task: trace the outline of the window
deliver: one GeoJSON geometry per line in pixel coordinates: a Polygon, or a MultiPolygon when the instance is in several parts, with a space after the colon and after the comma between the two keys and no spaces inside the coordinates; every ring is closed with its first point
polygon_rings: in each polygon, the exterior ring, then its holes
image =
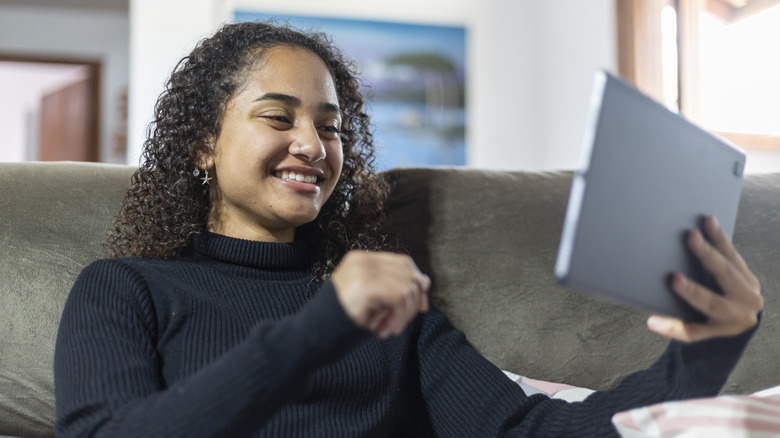
{"type": "Polygon", "coordinates": [[[719,134],[745,149],[763,149],[780,150],[780,46],[780,0],[616,0],[618,19],[618,63],[619,73],[649,95],[698,124],[719,134]]]}

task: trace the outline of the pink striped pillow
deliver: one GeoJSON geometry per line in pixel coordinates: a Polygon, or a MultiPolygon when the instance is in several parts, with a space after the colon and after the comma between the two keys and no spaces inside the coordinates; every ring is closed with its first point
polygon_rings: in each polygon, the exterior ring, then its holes
{"type": "Polygon", "coordinates": [[[504,374],[519,385],[528,396],[539,393],[545,394],[552,398],[560,399],[572,402],[582,401],[595,391],[585,388],[576,387],[568,384],[533,379],[515,374],[504,370],[504,374]]]}
{"type": "Polygon", "coordinates": [[[780,436],[780,386],[760,393],[748,396],[731,395],[681,401],[667,402],[617,413],[613,418],[613,422],[623,438],[658,437],[677,437],[682,438],[705,437],[742,437],[759,438],[780,436]]]}

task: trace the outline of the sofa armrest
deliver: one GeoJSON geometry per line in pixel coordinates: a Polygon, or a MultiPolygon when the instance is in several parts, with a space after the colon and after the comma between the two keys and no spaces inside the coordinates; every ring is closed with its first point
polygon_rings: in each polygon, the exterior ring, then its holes
{"type": "Polygon", "coordinates": [[[100,257],[102,244],[130,184],[132,167],[82,163],[0,163],[0,279],[0,357],[0,435],[39,436],[52,436],[55,411],[52,363],[55,340],[62,308],[75,278],[86,264],[100,257]]]}

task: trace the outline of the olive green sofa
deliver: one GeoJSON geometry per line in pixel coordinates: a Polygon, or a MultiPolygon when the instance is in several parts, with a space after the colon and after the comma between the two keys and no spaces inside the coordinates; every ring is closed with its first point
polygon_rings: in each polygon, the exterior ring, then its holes
{"type": "MultiPolygon", "coordinates": [[[[613,387],[624,375],[648,365],[667,343],[645,329],[646,314],[559,287],[552,273],[571,179],[571,172],[528,172],[490,171],[454,168],[397,169],[388,173],[394,184],[388,215],[419,265],[434,279],[433,299],[467,335],[474,346],[502,369],[534,378],[599,389],[613,387]]],[[[0,163],[0,398],[0,436],[52,437],[55,411],[52,364],[55,337],[62,306],[76,276],[85,265],[101,256],[101,246],[135,170],[129,166],[77,163],[0,163]]],[[[780,174],[746,175],[734,241],[761,281],[767,304],[761,327],[724,391],[743,394],[780,384],[780,319],[776,316],[780,286],[780,174]]]]}

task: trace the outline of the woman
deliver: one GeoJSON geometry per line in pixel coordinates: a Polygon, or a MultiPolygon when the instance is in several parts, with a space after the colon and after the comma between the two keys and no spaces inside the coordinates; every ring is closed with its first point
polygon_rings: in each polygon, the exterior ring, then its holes
{"type": "Polygon", "coordinates": [[[630,376],[614,390],[594,394],[582,403],[568,404],[539,395],[529,396],[468,345],[465,339],[426,298],[430,282],[408,257],[384,251],[394,247],[381,231],[385,185],[372,174],[373,144],[357,83],[345,58],[322,35],[303,35],[287,28],[255,22],[227,26],[200,44],[177,67],[157,105],[154,130],[145,145],[145,163],[136,174],[108,246],[116,257],[91,264],[78,278],[64,310],[55,353],[57,431],[60,436],[562,436],[603,436],[615,433],[609,418],[617,411],[664,400],[717,394],[755,328],[762,305],[758,283],[712,218],[705,224],[712,246],[694,230],[689,245],[720,282],[725,294],[719,297],[677,274],[673,282],[676,292],[711,317],[707,324],[695,325],[658,317],[649,319],[650,328],[666,336],[691,343],[673,342],[654,366],[630,376]]]}

